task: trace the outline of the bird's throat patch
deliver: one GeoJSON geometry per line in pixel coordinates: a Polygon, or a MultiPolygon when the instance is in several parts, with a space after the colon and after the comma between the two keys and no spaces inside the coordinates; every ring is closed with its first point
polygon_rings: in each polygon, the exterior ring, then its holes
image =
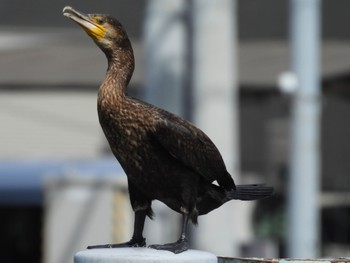
{"type": "Polygon", "coordinates": [[[90,37],[99,41],[103,39],[105,35],[106,31],[102,26],[96,26],[92,24],[89,24],[91,25],[87,27],[83,27],[84,29],[90,37]]]}

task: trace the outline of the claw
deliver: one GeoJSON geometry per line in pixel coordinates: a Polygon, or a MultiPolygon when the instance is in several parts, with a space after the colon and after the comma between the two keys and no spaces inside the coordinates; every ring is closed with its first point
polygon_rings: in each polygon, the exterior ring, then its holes
{"type": "Polygon", "coordinates": [[[150,245],[149,247],[154,249],[161,250],[166,250],[172,252],[176,254],[186,251],[189,247],[188,242],[186,239],[181,239],[176,242],[172,243],[164,244],[162,245],[158,244],[150,245]]]}
{"type": "Polygon", "coordinates": [[[146,245],[146,239],[145,238],[138,240],[132,239],[129,241],[124,243],[112,244],[96,245],[92,246],[88,246],[87,249],[92,249],[109,248],[115,248],[132,247],[145,247],[146,245]]]}

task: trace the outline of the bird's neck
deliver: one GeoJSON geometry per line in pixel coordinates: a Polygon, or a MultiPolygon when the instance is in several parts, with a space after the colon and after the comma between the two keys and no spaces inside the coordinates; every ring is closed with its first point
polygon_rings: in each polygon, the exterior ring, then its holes
{"type": "Polygon", "coordinates": [[[102,86],[108,88],[110,93],[116,93],[116,95],[120,95],[124,96],[126,92],[127,85],[128,85],[133,73],[134,69],[134,58],[132,48],[127,50],[116,50],[111,53],[106,54],[108,61],[108,66],[106,74],[105,80],[102,86]]]}

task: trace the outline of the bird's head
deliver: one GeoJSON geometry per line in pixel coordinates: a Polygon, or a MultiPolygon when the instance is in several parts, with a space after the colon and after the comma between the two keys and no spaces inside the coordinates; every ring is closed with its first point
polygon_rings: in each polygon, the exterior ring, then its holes
{"type": "Polygon", "coordinates": [[[69,6],[68,6],[63,9],[63,15],[68,18],[79,24],[94,41],[106,54],[106,55],[116,49],[130,48],[130,42],[126,32],[120,22],[114,18],[109,15],[99,14],[85,14],[76,10],[69,6]]]}

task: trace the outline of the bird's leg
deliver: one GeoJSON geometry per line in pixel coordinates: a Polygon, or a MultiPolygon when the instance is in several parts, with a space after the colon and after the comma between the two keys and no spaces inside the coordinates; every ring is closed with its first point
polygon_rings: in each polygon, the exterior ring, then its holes
{"type": "Polygon", "coordinates": [[[147,214],[145,210],[140,210],[142,211],[135,211],[135,215],[134,230],[133,235],[130,241],[126,243],[130,243],[133,247],[142,247],[146,246],[146,240],[143,236],[143,232],[145,220],[147,214]]]}
{"type": "Polygon", "coordinates": [[[100,245],[88,246],[87,249],[106,248],[111,248],[132,247],[145,247],[146,245],[146,239],[142,236],[143,231],[146,214],[146,210],[142,210],[140,211],[135,211],[134,232],[132,237],[130,241],[122,243],[114,244],[108,244],[100,245]]]}
{"type": "Polygon", "coordinates": [[[179,241],[182,240],[187,242],[187,232],[188,226],[189,216],[188,214],[184,214],[183,217],[182,231],[181,234],[179,241]]]}
{"type": "Polygon", "coordinates": [[[178,241],[174,242],[175,243],[170,243],[162,245],[154,244],[156,245],[151,245],[150,248],[153,248],[159,250],[167,250],[172,252],[176,254],[186,251],[189,247],[187,236],[187,232],[189,217],[189,216],[187,213],[183,215],[183,222],[181,235],[178,241]]]}

